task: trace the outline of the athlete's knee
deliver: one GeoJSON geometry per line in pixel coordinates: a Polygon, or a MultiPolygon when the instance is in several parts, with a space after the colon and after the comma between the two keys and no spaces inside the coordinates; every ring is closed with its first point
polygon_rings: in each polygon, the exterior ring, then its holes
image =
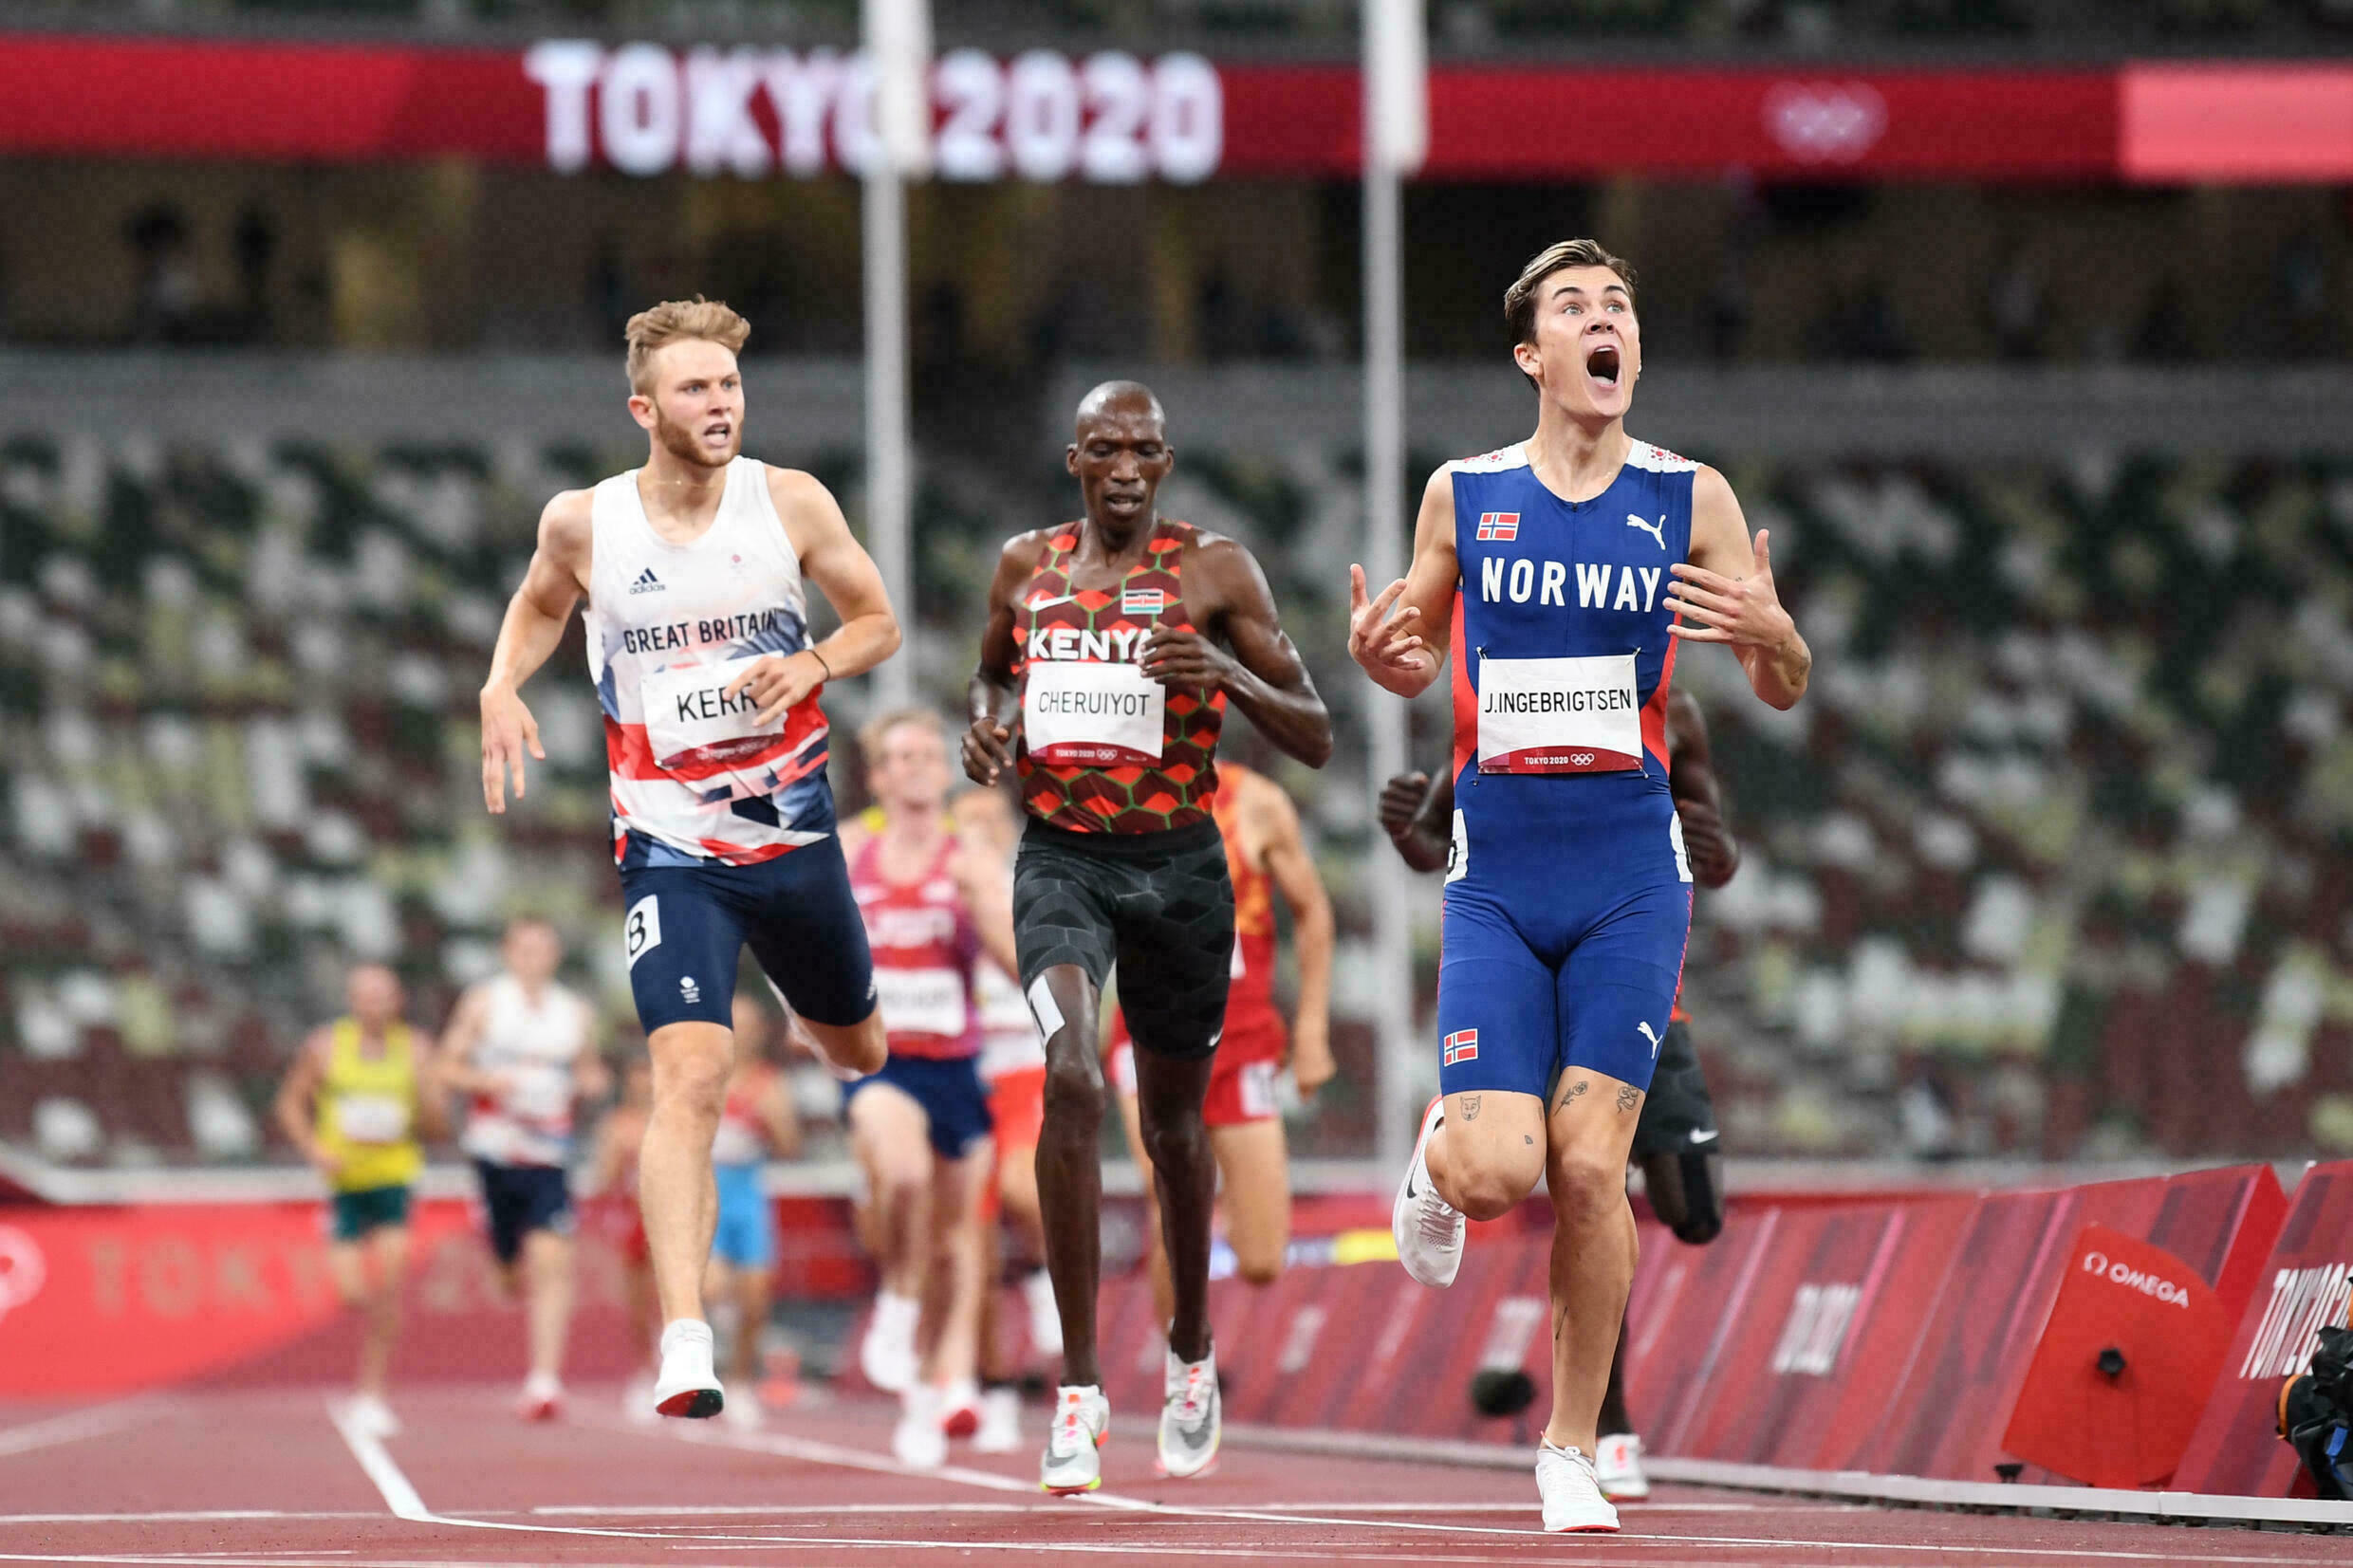
{"type": "Polygon", "coordinates": [[[732,1050],[726,1033],[712,1027],[674,1037],[658,1029],[653,1053],[655,1096],[658,1109],[665,1107],[715,1122],[724,1105],[726,1087],[732,1069],[732,1050]]]}
{"type": "Polygon", "coordinates": [[[1101,1125],[1108,1101],[1100,1070],[1085,1052],[1072,1043],[1066,1048],[1050,1052],[1045,1085],[1045,1103],[1047,1116],[1058,1123],[1069,1117],[1092,1129],[1101,1125]]]}
{"type": "Polygon", "coordinates": [[[1278,1240],[1274,1245],[1235,1245],[1235,1274],[1247,1283],[1255,1286],[1269,1285],[1276,1282],[1284,1272],[1286,1245],[1278,1240]]]}
{"type": "Polygon", "coordinates": [[[1458,1150],[1450,1145],[1447,1186],[1453,1190],[1447,1195],[1466,1215],[1474,1220],[1490,1221],[1506,1215],[1528,1196],[1538,1174],[1536,1167],[1508,1158],[1483,1158],[1470,1149],[1458,1150]]]}
{"type": "Polygon", "coordinates": [[[1571,1222],[1606,1218],[1612,1211],[1626,1208],[1623,1162],[1607,1159],[1607,1152],[1589,1148],[1572,1148],[1554,1152],[1547,1164],[1547,1187],[1557,1215],[1571,1222]]]}
{"type": "Polygon", "coordinates": [[[1156,1110],[1150,1103],[1139,1106],[1139,1129],[1146,1154],[1156,1170],[1164,1172],[1195,1169],[1213,1157],[1199,1108],[1181,1104],[1156,1110]]]}

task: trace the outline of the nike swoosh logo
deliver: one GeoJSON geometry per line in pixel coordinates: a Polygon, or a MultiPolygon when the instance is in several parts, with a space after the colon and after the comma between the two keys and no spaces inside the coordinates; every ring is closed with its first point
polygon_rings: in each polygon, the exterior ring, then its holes
{"type": "Polygon", "coordinates": [[[1073,601],[1075,595],[1065,594],[1061,596],[1035,599],[1028,601],[1028,608],[1034,612],[1042,611],[1073,601]]]}
{"type": "Polygon", "coordinates": [[[1699,1131],[1695,1130],[1690,1135],[1690,1141],[1695,1144],[1701,1144],[1714,1141],[1720,1134],[1720,1130],[1714,1130],[1699,1131]]]}

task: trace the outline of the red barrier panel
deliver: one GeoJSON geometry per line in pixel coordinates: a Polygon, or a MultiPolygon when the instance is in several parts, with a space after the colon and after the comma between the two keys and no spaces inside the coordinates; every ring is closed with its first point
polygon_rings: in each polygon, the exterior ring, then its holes
{"type": "Polygon", "coordinates": [[[2293,1203],[2224,1359],[2222,1373],[2174,1479],[2177,1489],[2244,1495],[2310,1494],[2294,1455],[2275,1434],[2277,1393],[2286,1378],[2306,1369],[2321,1325],[2345,1321],[2353,1295],[2353,1160],[2312,1167],[2298,1185],[2293,1203]]]}

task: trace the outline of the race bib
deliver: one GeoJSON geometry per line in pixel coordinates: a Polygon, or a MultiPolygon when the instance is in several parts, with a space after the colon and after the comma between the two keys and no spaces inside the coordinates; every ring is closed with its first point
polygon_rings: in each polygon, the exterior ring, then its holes
{"type": "Polygon", "coordinates": [[[1140,667],[1131,663],[1040,660],[1028,665],[1023,702],[1026,743],[1032,759],[1045,764],[1088,766],[1157,763],[1161,757],[1164,730],[1165,689],[1144,676],[1140,667]]]}
{"type": "Polygon", "coordinates": [[[1543,659],[1483,658],[1479,669],[1477,754],[1481,773],[1576,773],[1639,770],[1642,766],[1642,742],[1633,654],[1543,659]]]}
{"type": "Polygon", "coordinates": [[[336,1127],[344,1140],[363,1144],[392,1144],[404,1140],[410,1125],[410,1106],[406,1098],[377,1095],[348,1094],[340,1097],[336,1105],[336,1127]]]}
{"type": "Polygon", "coordinates": [[[518,1117],[536,1122],[562,1122],[567,1120],[573,1097],[572,1075],[565,1069],[541,1067],[518,1070],[512,1092],[508,1100],[508,1109],[518,1117]]]}
{"type": "Polygon", "coordinates": [[[658,766],[668,769],[705,762],[726,762],[735,755],[754,753],[784,729],[787,714],[763,725],[755,722],[759,707],[748,690],[727,696],[726,687],[768,655],[749,655],[715,663],[649,671],[641,676],[640,698],[649,747],[658,766]]]}
{"type": "Polygon", "coordinates": [[[969,1018],[966,987],[961,973],[948,968],[901,969],[878,967],[873,970],[878,1001],[887,1033],[913,1033],[954,1038],[965,1033],[969,1018]]]}

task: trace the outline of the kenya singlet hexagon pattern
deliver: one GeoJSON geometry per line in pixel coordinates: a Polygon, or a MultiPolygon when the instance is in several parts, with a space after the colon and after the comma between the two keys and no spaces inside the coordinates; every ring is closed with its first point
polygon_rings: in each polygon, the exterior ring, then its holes
{"type": "MultiPolygon", "coordinates": [[[[1015,759],[1026,810],[1053,826],[1074,832],[1144,834],[1184,827],[1207,819],[1216,788],[1214,754],[1227,701],[1221,691],[1205,701],[1195,690],[1170,689],[1166,698],[1161,756],[1158,764],[1112,766],[1059,766],[1034,762],[1023,739],[1015,759]]],[[[1193,632],[1182,598],[1181,551],[1198,531],[1190,524],[1158,518],[1143,562],[1129,569],[1119,590],[1075,590],[1071,581],[1071,561],[1079,543],[1081,525],[1074,523],[1056,532],[1020,598],[1013,636],[1023,654],[1014,663],[1017,676],[1028,673],[1027,651],[1037,635],[1064,626],[1084,633],[1139,632],[1135,646],[1157,626],[1193,632]]]]}

